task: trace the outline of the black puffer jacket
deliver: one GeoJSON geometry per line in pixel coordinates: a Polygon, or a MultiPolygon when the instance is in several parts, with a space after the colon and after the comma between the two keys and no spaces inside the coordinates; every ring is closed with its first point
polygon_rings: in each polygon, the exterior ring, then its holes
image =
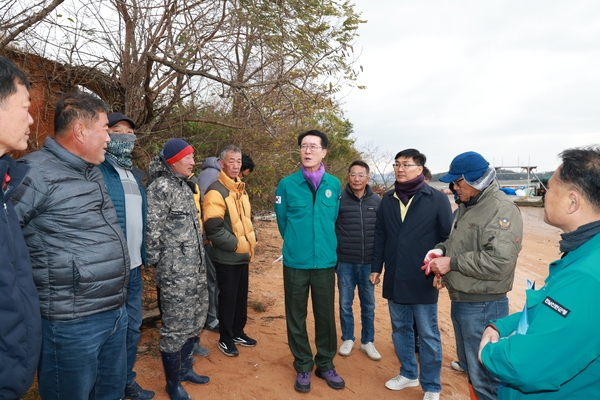
{"type": "Polygon", "coordinates": [[[13,198],[30,254],[33,267],[33,274],[39,295],[42,317],[53,320],[67,320],[116,309],[124,305],[130,265],[126,242],[113,205],[108,194],[101,172],[96,166],[69,152],[52,138],[48,137],[42,149],[29,154],[21,159],[31,167],[30,172],[13,198]]]}
{"type": "Polygon", "coordinates": [[[338,244],[337,249],[338,262],[346,262],[360,264],[369,264],[372,260],[374,237],[374,229],[378,210],[381,202],[381,198],[373,192],[369,185],[366,186],[365,193],[362,198],[358,199],[348,184],[345,189],[341,194],[339,213],[336,223],[336,232],[338,244]]]}
{"type": "Polygon", "coordinates": [[[32,275],[29,254],[21,230],[17,216],[9,199],[24,178],[28,168],[23,165],[18,165],[8,154],[0,157],[0,228],[0,393],[0,399],[20,399],[29,388],[34,378],[41,349],[41,322],[38,298],[32,275]],[[8,172],[10,178],[5,187],[1,187],[8,172]]]}

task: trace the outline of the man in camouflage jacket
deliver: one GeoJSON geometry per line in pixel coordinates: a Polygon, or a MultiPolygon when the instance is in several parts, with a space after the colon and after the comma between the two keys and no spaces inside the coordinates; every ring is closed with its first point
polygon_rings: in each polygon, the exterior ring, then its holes
{"type": "Polygon", "coordinates": [[[181,385],[181,380],[201,384],[208,383],[209,378],[195,373],[192,367],[194,342],[199,334],[207,316],[208,298],[204,252],[202,244],[202,228],[194,199],[197,186],[188,179],[194,166],[193,148],[182,139],[170,139],[159,154],[150,162],[147,192],[148,205],[147,228],[147,249],[148,263],[156,267],[157,286],[161,288],[160,297],[162,308],[162,326],[160,330],[161,337],[159,342],[167,383],[166,390],[172,400],[190,399],[181,385]]]}

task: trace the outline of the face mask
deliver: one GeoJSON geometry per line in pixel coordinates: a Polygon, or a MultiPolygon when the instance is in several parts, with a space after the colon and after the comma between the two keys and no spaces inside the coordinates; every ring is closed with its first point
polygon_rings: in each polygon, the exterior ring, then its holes
{"type": "Polygon", "coordinates": [[[111,140],[107,146],[107,152],[106,156],[122,168],[131,168],[133,164],[132,161],[132,153],[136,138],[136,134],[109,134],[111,140]]]}

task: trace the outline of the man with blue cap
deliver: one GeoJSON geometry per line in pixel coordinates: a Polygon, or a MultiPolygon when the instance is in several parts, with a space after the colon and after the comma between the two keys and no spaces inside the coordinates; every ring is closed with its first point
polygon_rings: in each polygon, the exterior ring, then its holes
{"type": "Polygon", "coordinates": [[[450,237],[426,254],[424,270],[430,270],[440,277],[433,281],[437,288],[447,287],[452,302],[451,313],[459,359],[466,362],[466,372],[469,378],[471,394],[481,400],[496,399],[500,381],[489,373],[478,361],[478,349],[481,337],[489,321],[507,316],[509,308],[507,294],[512,288],[518,254],[521,249],[523,226],[520,210],[499,188],[495,169],[477,152],[466,152],[454,157],[447,174],[441,177],[440,181],[452,184],[457,196],[458,207],[450,237]]]}

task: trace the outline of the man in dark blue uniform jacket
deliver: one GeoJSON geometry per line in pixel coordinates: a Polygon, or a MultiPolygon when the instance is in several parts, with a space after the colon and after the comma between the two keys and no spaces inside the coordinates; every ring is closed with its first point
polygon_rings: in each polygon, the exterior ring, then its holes
{"type": "Polygon", "coordinates": [[[9,60],[0,56],[0,207],[4,210],[0,211],[0,381],[0,399],[18,399],[27,391],[33,380],[39,357],[41,346],[41,316],[37,291],[33,280],[30,256],[22,234],[18,218],[13,208],[10,197],[23,180],[29,169],[26,165],[19,165],[6,153],[10,151],[21,151],[26,149],[32,118],[28,111],[30,103],[29,94],[30,85],[26,75],[9,60]]]}

